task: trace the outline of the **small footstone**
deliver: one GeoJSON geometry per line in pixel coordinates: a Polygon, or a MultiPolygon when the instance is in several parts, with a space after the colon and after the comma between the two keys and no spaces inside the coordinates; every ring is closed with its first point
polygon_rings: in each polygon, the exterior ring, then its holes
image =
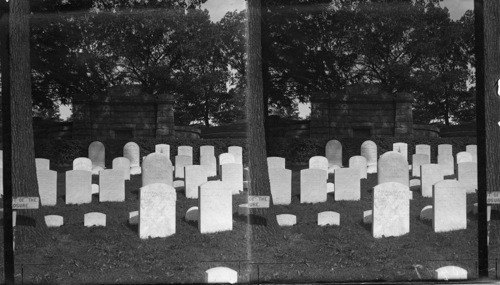
{"type": "Polygon", "coordinates": [[[99,194],[99,185],[97,184],[92,184],[92,194],[99,194]]]}
{"type": "Polygon", "coordinates": [[[423,220],[427,220],[432,221],[433,217],[433,207],[432,205],[428,205],[423,208],[420,213],[420,219],[423,220]]]}
{"type": "Polygon", "coordinates": [[[173,185],[176,191],[177,190],[183,190],[185,186],[185,182],[182,180],[175,180],[173,183],[173,185]]]}
{"type": "Polygon", "coordinates": [[[464,269],[456,266],[445,266],[435,270],[435,279],[438,280],[466,280],[467,278],[467,270],[464,269]]]}
{"type": "Polygon", "coordinates": [[[234,270],[226,267],[216,267],[205,271],[205,278],[206,283],[218,283],[222,284],[225,283],[234,284],[238,282],[238,276],[237,271],[234,270]]]}
{"type": "Polygon", "coordinates": [[[63,225],[63,217],[58,215],[47,215],[44,217],[47,227],[59,227],[63,225]]]}
{"type": "Polygon", "coordinates": [[[318,226],[336,225],[339,226],[340,224],[340,214],[336,212],[330,211],[326,211],[324,212],[318,213],[318,226]]]}
{"type": "Polygon", "coordinates": [[[96,212],[91,212],[84,215],[84,226],[87,227],[97,226],[101,226],[105,227],[106,225],[106,215],[102,213],[96,212]]]}
{"type": "Polygon", "coordinates": [[[277,220],[279,226],[292,226],[296,224],[296,216],[291,214],[281,214],[276,216],[277,220]]]}
{"type": "Polygon", "coordinates": [[[185,215],[185,220],[189,222],[190,221],[198,221],[199,217],[199,211],[198,207],[195,206],[188,209],[185,215]]]}
{"type": "Polygon", "coordinates": [[[130,225],[138,225],[139,221],[139,211],[134,211],[129,213],[129,217],[128,221],[130,225]]]}
{"type": "Polygon", "coordinates": [[[328,182],[327,185],[327,193],[334,193],[335,190],[334,183],[328,182]]]}
{"type": "Polygon", "coordinates": [[[372,210],[368,210],[363,212],[363,223],[368,224],[372,224],[373,220],[372,210]]]}

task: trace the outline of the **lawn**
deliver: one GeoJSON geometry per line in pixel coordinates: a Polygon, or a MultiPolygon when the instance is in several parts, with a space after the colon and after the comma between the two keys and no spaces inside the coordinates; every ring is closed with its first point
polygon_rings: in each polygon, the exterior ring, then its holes
{"type": "MultiPolygon", "coordinates": [[[[330,193],[326,203],[299,204],[300,167],[293,167],[292,205],[275,207],[276,214],[288,213],[297,215],[297,226],[283,228],[276,238],[282,241],[275,244],[260,242],[249,243],[247,220],[237,215],[238,205],[246,202],[247,192],[233,196],[233,231],[213,234],[200,234],[195,223],[188,223],[183,219],[187,209],[197,205],[197,200],[187,199],[182,190],[178,190],[176,235],[163,239],[140,240],[138,236],[137,227],[128,225],[128,213],[139,209],[138,190],[141,185],[140,176],[132,176],[131,181],[126,181],[126,201],[122,203],[100,203],[94,194],[92,204],[78,205],[64,205],[64,169],[58,169],[58,204],[54,207],[42,207],[35,212],[40,215],[58,214],[64,217],[64,227],[50,229],[47,245],[42,248],[28,248],[15,251],[16,281],[58,283],[184,283],[203,282],[205,270],[218,266],[226,266],[238,270],[239,282],[253,282],[257,281],[282,282],[378,280],[397,281],[412,281],[432,279],[434,269],[448,265],[455,265],[467,269],[470,278],[476,278],[477,244],[477,217],[471,213],[476,199],[475,193],[467,195],[468,222],[466,230],[438,234],[433,232],[432,223],[419,220],[419,213],[424,206],[432,204],[432,198],[423,198],[418,190],[413,189],[415,198],[410,202],[410,233],[404,236],[378,239],[372,237],[370,226],[362,223],[363,212],[372,208],[372,187],[376,185],[376,174],[370,174],[361,183],[362,192],[360,201],[335,202],[330,193]],[[107,228],[87,228],[83,226],[83,214],[95,211],[107,214],[107,228]],[[323,211],[335,211],[340,213],[340,226],[317,227],[317,214],[323,211]]],[[[500,226],[498,214],[494,210],[491,225],[490,259],[499,256],[500,237],[497,233],[500,226]]],[[[495,276],[494,261],[490,261],[491,277],[495,276]]],[[[94,175],[94,184],[99,179],[94,175]]],[[[333,182],[333,175],[328,180],[333,182]]]]}

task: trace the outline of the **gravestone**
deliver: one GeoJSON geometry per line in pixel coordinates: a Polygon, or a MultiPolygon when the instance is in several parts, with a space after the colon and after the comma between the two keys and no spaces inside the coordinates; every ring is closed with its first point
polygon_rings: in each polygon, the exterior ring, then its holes
{"type": "Polygon", "coordinates": [[[375,186],[373,192],[373,237],[377,238],[403,235],[409,232],[410,228],[410,208],[409,201],[412,195],[407,185],[395,182],[387,182],[375,186]]]}
{"type": "Polygon", "coordinates": [[[269,175],[271,192],[273,205],[287,205],[291,204],[291,199],[292,177],[292,171],[288,169],[280,168],[269,168],[269,175]]]}
{"type": "Polygon", "coordinates": [[[64,220],[62,216],[56,215],[46,215],[44,218],[47,227],[60,227],[64,224],[63,220],[64,220]]]}
{"type": "Polygon", "coordinates": [[[278,225],[281,226],[292,226],[296,224],[297,223],[296,218],[296,216],[291,214],[280,214],[276,216],[278,225]]]}
{"type": "Polygon", "coordinates": [[[464,162],[458,164],[458,180],[465,188],[467,193],[475,193],[478,187],[477,170],[477,163],[471,162],[464,162]]]}
{"type": "Polygon", "coordinates": [[[195,207],[190,207],[187,211],[185,215],[185,220],[189,222],[193,222],[198,221],[199,217],[199,211],[198,207],[194,206],[195,207]]]}
{"type": "Polygon", "coordinates": [[[125,181],[126,180],[130,180],[130,162],[127,158],[123,157],[118,157],[112,160],[112,169],[120,170],[122,173],[125,181]]]}
{"type": "Polygon", "coordinates": [[[243,165],[238,163],[227,163],[222,165],[221,166],[221,180],[226,183],[229,188],[233,194],[239,194],[240,191],[243,191],[243,165]]]}
{"type": "Polygon", "coordinates": [[[209,178],[210,177],[217,176],[217,161],[215,156],[211,155],[204,155],[200,157],[200,165],[202,165],[205,169],[206,172],[209,178]]]}
{"type": "Polygon", "coordinates": [[[121,202],[125,201],[125,183],[122,171],[118,169],[109,169],[100,171],[99,180],[99,202],[121,202]]]}
{"type": "Polygon", "coordinates": [[[40,158],[36,158],[35,160],[36,168],[37,172],[39,170],[49,170],[50,168],[50,160],[48,159],[40,158]]]}
{"type": "Polygon", "coordinates": [[[456,156],[456,160],[457,164],[465,162],[472,162],[473,159],[471,154],[468,152],[458,152],[456,156]]]}
{"type": "Polygon", "coordinates": [[[437,280],[467,280],[467,270],[464,269],[456,266],[446,266],[435,270],[434,278],[437,280]]]}
{"type": "Polygon", "coordinates": [[[132,175],[136,175],[141,174],[140,161],[140,149],[137,143],[133,142],[130,142],[126,143],[123,149],[123,157],[127,158],[130,162],[130,168],[131,166],[130,174],[132,175]]]}
{"type": "Polygon", "coordinates": [[[144,159],[142,169],[142,186],[157,183],[163,183],[172,186],[173,184],[173,171],[171,163],[169,159],[165,155],[158,153],[151,153],[144,159]]]}
{"type": "Polygon", "coordinates": [[[340,168],[335,171],[335,201],[340,201],[345,200],[352,201],[356,201],[360,200],[361,196],[360,189],[360,185],[359,170],[350,168],[340,168]]]}
{"type": "Polygon", "coordinates": [[[192,156],[181,155],[177,155],[175,158],[175,178],[184,178],[184,167],[186,166],[193,165],[193,163],[192,156]]]}
{"type": "Polygon", "coordinates": [[[453,155],[450,155],[446,153],[444,154],[439,154],[438,157],[438,165],[440,165],[440,167],[444,176],[454,175],[455,173],[454,167],[455,161],[453,155]]]}
{"type": "Polygon", "coordinates": [[[193,157],[193,150],[191,146],[178,146],[177,156],[183,155],[193,157]]]}
{"type": "Polygon", "coordinates": [[[200,233],[212,233],[224,231],[230,231],[233,229],[232,210],[232,195],[230,187],[225,182],[217,181],[208,181],[200,186],[198,203],[199,213],[199,219],[198,226],[200,233]]]}
{"type": "Polygon", "coordinates": [[[453,146],[450,144],[439,144],[438,147],[438,156],[441,155],[449,155],[453,156],[453,146]]]}
{"type": "Polygon", "coordinates": [[[166,155],[170,160],[170,145],[166,144],[156,144],[155,147],[155,152],[158,153],[166,155]]]}
{"type": "Polygon", "coordinates": [[[57,202],[57,172],[52,170],[38,169],[37,172],[37,178],[39,190],[40,200],[42,206],[55,206],[57,202]]]}
{"type": "Polygon", "coordinates": [[[182,180],[174,180],[173,182],[173,186],[176,191],[184,190],[185,188],[185,182],[182,180]]]}
{"type": "Polygon", "coordinates": [[[267,157],[267,161],[268,169],[276,168],[285,169],[285,158],[279,157],[267,157]]]}
{"type": "Polygon", "coordinates": [[[98,175],[101,170],[105,169],[105,149],[104,145],[100,142],[98,141],[94,141],[89,145],[88,150],[88,156],[89,158],[92,162],[92,171],[93,175],[98,175]]]}
{"type": "Polygon", "coordinates": [[[73,160],[73,170],[81,170],[88,171],[92,172],[92,161],[89,159],[84,157],[80,157],[73,160]]]}
{"type": "Polygon", "coordinates": [[[334,168],[332,169],[340,168],[343,166],[342,159],[342,146],[340,142],[336,140],[331,140],[329,141],[328,141],[325,147],[325,157],[327,158],[328,164],[328,168],[334,168]]]}
{"type": "Polygon", "coordinates": [[[327,179],[326,181],[327,174],[325,170],[319,169],[304,169],[300,171],[300,203],[313,203],[326,202],[327,198],[327,179]]]}
{"type": "Polygon", "coordinates": [[[87,227],[99,226],[106,227],[106,215],[102,213],[96,212],[92,212],[84,214],[84,226],[87,227]]]}
{"type": "Polygon", "coordinates": [[[65,194],[65,200],[66,204],[78,204],[91,203],[92,199],[92,175],[91,171],[79,170],[72,170],[70,171],[66,171],[65,194]]]}
{"type": "Polygon", "coordinates": [[[199,186],[207,181],[207,174],[204,167],[200,165],[191,165],[185,167],[185,192],[186,198],[194,199],[198,199],[199,186]]]}
{"type": "Polygon", "coordinates": [[[99,192],[99,185],[97,184],[93,184],[91,185],[92,189],[92,195],[100,193],[99,192]]]}
{"type": "Polygon", "coordinates": [[[336,225],[339,226],[340,224],[340,214],[336,212],[332,211],[323,211],[325,212],[318,213],[318,226],[336,225]]]}
{"type": "Polygon", "coordinates": [[[423,208],[420,213],[420,219],[426,221],[424,220],[431,221],[433,218],[433,207],[432,205],[428,205],[423,208]]]}
{"type": "Polygon", "coordinates": [[[397,182],[409,187],[409,178],[408,163],[405,158],[398,153],[393,151],[390,151],[383,154],[379,159],[378,163],[377,178],[378,184],[382,184],[388,182],[397,182]]]}
{"type": "Polygon", "coordinates": [[[408,161],[408,147],[407,143],[399,142],[395,143],[393,143],[393,151],[397,152],[404,156],[405,160],[408,161]]]}
{"type": "Polygon", "coordinates": [[[360,152],[361,156],[365,157],[367,162],[367,173],[371,174],[372,173],[376,173],[377,171],[377,161],[378,157],[377,146],[373,141],[369,140],[367,140],[362,143],[360,152]]]}
{"type": "Polygon", "coordinates": [[[334,183],[328,182],[327,185],[327,194],[334,193],[335,189],[334,183]]]}
{"type": "Polygon", "coordinates": [[[236,163],[236,161],[234,155],[230,153],[223,153],[219,155],[219,165],[222,166],[223,164],[232,163],[236,163]]]}
{"type": "Polygon", "coordinates": [[[234,270],[226,267],[216,267],[205,271],[205,282],[208,283],[212,283],[223,284],[225,283],[234,284],[238,282],[238,276],[237,271],[234,270]]]}
{"type": "Polygon", "coordinates": [[[477,164],[477,145],[473,144],[475,145],[466,145],[466,152],[470,153],[472,157],[472,162],[476,162],[477,164]]]}
{"type": "MultiPolygon", "coordinates": [[[[409,185],[410,188],[413,189],[421,189],[421,179],[411,179],[409,185]]],[[[421,169],[421,173],[422,175],[422,171],[421,169]]]]}
{"type": "Polygon", "coordinates": [[[242,149],[242,147],[238,146],[229,146],[228,149],[228,153],[232,154],[234,157],[235,163],[243,164],[242,149]]]}
{"type": "Polygon", "coordinates": [[[317,169],[324,170],[325,172],[325,178],[323,179],[328,179],[328,172],[329,170],[328,165],[328,161],[326,157],[320,156],[314,156],[309,159],[309,169],[317,169]]]}
{"type": "Polygon", "coordinates": [[[358,169],[360,179],[366,179],[367,177],[367,162],[365,157],[361,156],[354,156],[349,159],[349,168],[356,169],[358,169]]]}
{"type": "Polygon", "coordinates": [[[214,146],[210,145],[203,145],[205,146],[200,146],[200,158],[204,156],[215,156],[214,146]]]}
{"type": "Polygon", "coordinates": [[[139,214],[139,237],[142,239],[161,237],[167,237],[176,233],[176,191],[172,186],[160,183],[155,183],[144,186],[140,189],[139,201],[140,205],[139,214]]]}
{"type": "Polygon", "coordinates": [[[413,155],[412,156],[412,176],[416,177],[420,177],[421,175],[420,166],[426,164],[430,164],[430,156],[426,154],[415,154],[413,155]]]}
{"type": "Polygon", "coordinates": [[[466,193],[465,189],[458,181],[452,180],[444,180],[434,184],[433,197],[433,228],[435,232],[444,232],[465,229],[467,228],[467,216],[466,212],[467,208],[466,201],[466,193]]]}
{"type": "Polygon", "coordinates": [[[128,221],[130,225],[138,225],[139,223],[139,211],[132,211],[134,212],[129,212],[129,217],[128,221]]]}
{"type": "Polygon", "coordinates": [[[372,210],[368,210],[363,212],[363,223],[366,224],[372,224],[373,222],[373,212],[372,210]]]}
{"type": "Polygon", "coordinates": [[[421,166],[421,193],[423,197],[433,197],[433,185],[440,181],[444,180],[444,176],[442,172],[442,168],[437,164],[425,164],[421,166]]]}
{"type": "Polygon", "coordinates": [[[430,145],[426,144],[419,144],[415,146],[415,154],[425,154],[429,156],[430,159],[431,157],[431,149],[430,145]]]}

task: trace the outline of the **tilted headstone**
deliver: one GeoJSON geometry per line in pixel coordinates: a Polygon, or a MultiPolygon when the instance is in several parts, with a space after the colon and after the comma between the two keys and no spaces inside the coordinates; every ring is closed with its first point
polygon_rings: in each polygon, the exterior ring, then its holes
{"type": "Polygon", "coordinates": [[[292,226],[296,224],[297,222],[296,216],[292,214],[280,214],[276,216],[278,225],[281,226],[292,226]]]}
{"type": "Polygon", "coordinates": [[[200,146],[200,157],[207,156],[214,156],[215,158],[215,153],[214,146],[210,145],[203,145],[205,146],[200,146]]]}
{"type": "Polygon", "coordinates": [[[70,171],[66,171],[65,194],[65,200],[66,204],[78,204],[91,203],[92,199],[92,175],[91,171],[79,170],[72,170],[70,171]]]}
{"type": "Polygon", "coordinates": [[[325,212],[318,213],[318,226],[336,225],[339,226],[340,224],[340,214],[336,212],[332,211],[323,211],[325,212]]]}
{"type": "Polygon", "coordinates": [[[199,213],[199,219],[198,226],[200,233],[212,233],[224,231],[231,231],[233,227],[232,195],[231,190],[225,182],[217,181],[208,181],[200,186],[198,203],[199,213]]]}
{"type": "Polygon", "coordinates": [[[426,164],[430,164],[430,156],[426,154],[416,154],[412,155],[412,176],[416,177],[420,177],[421,175],[420,170],[420,166],[426,164]]]}
{"type": "Polygon", "coordinates": [[[35,160],[36,168],[37,172],[39,170],[49,170],[50,168],[50,160],[48,159],[40,158],[36,158],[35,160]]]}
{"type": "Polygon", "coordinates": [[[285,169],[285,158],[279,157],[267,157],[267,161],[268,169],[276,168],[285,169]]]}
{"type": "Polygon", "coordinates": [[[467,216],[466,212],[467,208],[466,201],[466,192],[460,182],[453,180],[444,180],[434,184],[433,195],[433,228],[435,232],[444,232],[465,229],[467,228],[467,216]]]}
{"type": "Polygon", "coordinates": [[[73,160],[73,170],[79,170],[92,171],[92,162],[89,158],[81,157],[80,157],[73,160]]]}
{"type": "Polygon", "coordinates": [[[204,167],[200,165],[191,165],[185,167],[185,190],[186,198],[194,199],[198,199],[199,186],[207,181],[207,175],[206,171],[204,167]]]}
{"type": "Polygon", "coordinates": [[[300,203],[313,203],[326,202],[327,198],[327,190],[326,171],[321,169],[304,169],[300,171],[300,203]]]}
{"type": "Polygon", "coordinates": [[[170,145],[166,144],[156,144],[155,147],[155,151],[156,153],[160,153],[168,156],[169,160],[170,158],[170,145]]]}
{"type": "Polygon", "coordinates": [[[40,200],[42,206],[55,206],[57,202],[57,172],[52,170],[38,169],[37,172],[37,178],[39,190],[40,200]]]}
{"type": "Polygon", "coordinates": [[[433,189],[433,185],[438,182],[443,180],[444,178],[441,167],[437,164],[425,164],[421,166],[421,193],[423,197],[432,197],[433,189]]]}
{"type": "Polygon", "coordinates": [[[193,161],[192,156],[181,155],[177,155],[175,158],[175,178],[184,178],[184,167],[186,166],[193,165],[193,161]]]}
{"type": "Polygon", "coordinates": [[[360,179],[366,179],[367,177],[367,165],[366,158],[362,156],[354,156],[349,159],[349,168],[358,169],[360,179]]]}
{"type": "Polygon", "coordinates": [[[446,266],[435,270],[434,278],[437,280],[467,280],[467,270],[464,269],[456,266],[446,266]]]}
{"type": "Polygon", "coordinates": [[[374,187],[373,194],[373,237],[377,238],[403,235],[409,232],[410,228],[410,208],[409,201],[412,195],[407,185],[395,182],[386,182],[378,185],[374,187]]]}
{"type": "Polygon", "coordinates": [[[430,145],[426,144],[419,144],[415,146],[415,154],[425,154],[429,156],[430,159],[431,157],[431,149],[430,145]]]}
{"type": "Polygon", "coordinates": [[[342,146],[340,142],[336,140],[331,140],[329,141],[328,141],[325,147],[325,157],[327,158],[328,164],[328,168],[339,168],[343,166],[342,159],[342,146]]]}
{"type": "Polygon", "coordinates": [[[140,189],[139,202],[140,200],[139,219],[139,237],[142,239],[161,237],[167,237],[176,233],[176,191],[172,186],[160,183],[155,183],[144,186],[140,189]]]}
{"type": "Polygon", "coordinates": [[[466,145],[466,152],[470,153],[472,157],[472,162],[477,162],[477,145],[473,144],[475,145],[466,145]]]}
{"type": "Polygon", "coordinates": [[[238,276],[237,271],[234,270],[226,267],[216,267],[205,271],[205,281],[206,283],[210,283],[225,284],[225,283],[234,284],[238,282],[238,276]]]}
{"type": "Polygon", "coordinates": [[[438,145],[438,156],[441,155],[449,155],[453,156],[453,146],[450,144],[442,144],[438,145]]]}
{"type": "Polygon", "coordinates": [[[397,152],[404,156],[405,160],[408,161],[408,147],[407,143],[399,142],[395,143],[393,143],[393,151],[397,152]]]}
{"type": "Polygon", "coordinates": [[[243,165],[238,163],[228,163],[221,165],[221,175],[222,181],[226,183],[229,188],[232,192],[232,194],[239,194],[243,189],[243,165]]]}
{"type": "Polygon", "coordinates": [[[207,172],[208,177],[212,177],[217,175],[217,161],[215,156],[211,155],[202,155],[200,158],[200,165],[201,165],[205,168],[206,174],[207,172]]]}
{"type": "Polygon", "coordinates": [[[377,164],[378,156],[377,147],[376,143],[370,140],[369,140],[362,143],[360,152],[361,156],[365,157],[367,162],[367,173],[376,173],[377,171],[377,164]]]}
{"type": "Polygon", "coordinates": [[[328,179],[328,172],[329,170],[328,165],[328,161],[326,157],[320,156],[314,156],[309,159],[309,169],[317,169],[324,170],[325,172],[325,179],[328,179]]]}
{"type": "Polygon", "coordinates": [[[456,156],[456,160],[457,164],[465,162],[472,162],[473,159],[471,154],[468,152],[458,152],[456,156]]]}
{"type": "Polygon", "coordinates": [[[84,214],[84,226],[86,227],[101,226],[106,227],[106,215],[102,213],[96,212],[92,212],[84,214]]]}
{"type": "Polygon", "coordinates": [[[118,169],[109,169],[100,171],[99,180],[99,202],[121,202],[125,201],[125,183],[122,171],[118,169]]]}
{"type": "Polygon", "coordinates": [[[427,220],[429,221],[433,219],[433,207],[432,205],[428,205],[423,208],[420,213],[420,219],[423,220],[427,220]]]}
{"type": "Polygon", "coordinates": [[[199,217],[199,211],[198,207],[194,206],[195,207],[190,207],[187,211],[185,215],[185,220],[189,222],[189,221],[194,222],[194,221],[198,221],[199,217]]]}
{"type": "Polygon", "coordinates": [[[379,159],[378,164],[377,178],[378,184],[382,184],[388,182],[397,182],[409,187],[409,178],[408,163],[405,158],[398,153],[393,151],[385,152],[379,159]]]}
{"type": "Polygon", "coordinates": [[[100,142],[98,141],[94,141],[89,145],[88,150],[88,156],[89,158],[92,162],[92,171],[94,175],[98,175],[100,170],[106,169],[105,168],[105,149],[104,145],[100,142]]]}
{"type": "Polygon", "coordinates": [[[165,155],[158,153],[150,153],[143,162],[142,169],[142,186],[157,183],[163,183],[172,186],[173,184],[173,171],[171,163],[169,159],[165,155]]]}
{"type": "Polygon", "coordinates": [[[46,215],[44,218],[47,227],[60,227],[64,224],[63,220],[64,220],[62,216],[56,215],[46,215]]]}
{"type": "Polygon", "coordinates": [[[228,149],[228,153],[232,154],[234,156],[235,162],[236,163],[243,164],[243,151],[242,147],[238,146],[229,146],[228,149]]]}
{"type": "Polygon", "coordinates": [[[477,163],[471,162],[464,162],[458,164],[458,180],[465,188],[467,193],[475,193],[478,187],[477,170],[477,163]]]}
{"type": "Polygon", "coordinates": [[[127,143],[126,143],[123,149],[123,157],[127,158],[130,162],[130,168],[131,166],[130,174],[133,175],[141,174],[140,161],[140,149],[137,143],[133,142],[129,142],[127,143]]]}
{"type": "Polygon", "coordinates": [[[123,174],[124,180],[130,180],[130,162],[127,158],[123,157],[118,157],[112,160],[112,169],[120,170],[123,174]]]}
{"type": "Polygon", "coordinates": [[[352,201],[356,201],[360,200],[361,196],[360,191],[360,185],[359,170],[355,168],[340,168],[335,171],[335,201],[347,200],[352,201]]]}
{"type": "Polygon", "coordinates": [[[178,146],[177,154],[178,156],[183,155],[184,155],[188,156],[193,157],[193,150],[191,146],[178,146]]]}
{"type": "Polygon", "coordinates": [[[273,205],[287,205],[291,204],[291,199],[292,177],[292,171],[288,169],[280,168],[270,168],[269,171],[270,186],[271,190],[272,200],[273,205]]]}
{"type": "Polygon", "coordinates": [[[439,154],[438,157],[438,166],[439,164],[443,174],[443,175],[447,176],[456,174],[455,173],[454,166],[455,165],[455,161],[453,155],[450,155],[446,153],[444,154],[439,154]]]}

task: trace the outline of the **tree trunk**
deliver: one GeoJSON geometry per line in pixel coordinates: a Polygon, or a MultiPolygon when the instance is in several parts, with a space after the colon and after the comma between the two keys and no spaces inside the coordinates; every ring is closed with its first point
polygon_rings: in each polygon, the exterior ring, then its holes
{"type": "MultiPolygon", "coordinates": [[[[14,197],[39,197],[38,186],[36,174],[33,133],[32,114],[31,81],[29,25],[29,0],[9,1],[11,15],[9,22],[10,26],[11,76],[11,123],[12,145],[12,185],[14,197]]],[[[42,245],[45,240],[47,229],[43,218],[36,214],[36,210],[18,210],[17,224],[15,229],[16,243],[16,248],[24,248],[42,245]]]]}
{"type": "Polygon", "coordinates": [[[208,127],[210,126],[209,119],[209,98],[208,91],[207,93],[205,89],[204,91],[205,100],[204,113],[204,122],[206,127],[208,127]]]}
{"type": "MultiPolygon", "coordinates": [[[[247,138],[250,175],[249,195],[254,195],[271,196],[267,164],[266,143],[264,125],[262,64],[261,57],[261,0],[248,0],[247,18],[248,32],[247,57],[247,92],[246,101],[247,113],[248,139],[247,138]]],[[[276,218],[272,206],[268,209],[252,209],[250,217],[251,230],[253,239],[252,244],[263,238],[268,243],[275,237],[280,228],[277,224],[276,218]]]]}
{"type": "Polygon", "coordinates": [[[263,104],[264,126],[266,142],[266,151],[269,151],[270,128],[269,123],[269,95],[272,88],[271,84],[271,80],[269,70],[269,56],[271,44],[269,41],[270,37],[269,33],[269,26],[267,17],[267,7],[268,3],[264,1],[261,8],[261,32],[262,64],[262,73],[263,81],[262,79],[263,93],[263,104]]]}

